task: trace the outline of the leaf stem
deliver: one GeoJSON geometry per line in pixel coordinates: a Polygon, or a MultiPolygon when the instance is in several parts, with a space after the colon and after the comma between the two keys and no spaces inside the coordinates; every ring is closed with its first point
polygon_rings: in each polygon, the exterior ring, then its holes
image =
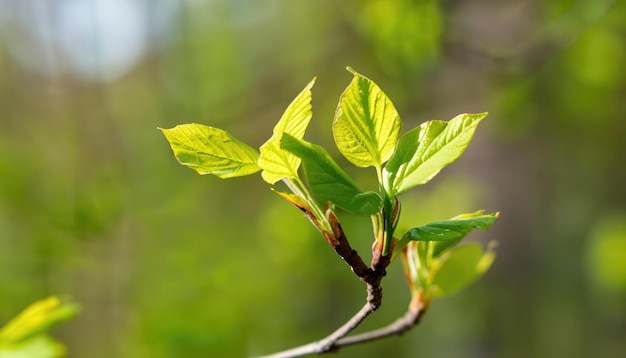
{"type": "MultiPolygon", "coordinates": [[[[284,179],[283,177],[283,181],[292,192],[294,194],[303,198],[305,198],[305,197],[304,193],[300,190],[297,184],[293,182],[290,178],[285,177],[284,179]]],[[[294,179],[298,180],[297,178],[294,179]]]]}
{"type": "Polygon", "coordinates": [[[336,253],[347,263],[358,278],[366,283],[367,299],[365,305],[351,318],[344,324],[331,334],[322,340],[291,349],[267,356],[265,358],[297,357],[302,355],[326,353],[338,349],[337,342],[358,326],[363,320],[380,307],[382,300],[382,289],[379,285],[386,274],[386,268],[390,262],[390,255],[381,257],[381,252],[380,248],[373,248],[373,254],[371,267],[367,266],[357,252],[351,247],[345,234],[334,212],[329,211],[328,216],[329,224],[332,230],[331,232],[335,239],[335,244],[332,246],[336,253]]]}
{"type": "Polygon", "coordinates": [[[323,227],[322,229],[328,232],[332,232],[332,229],[327,217],[324,214],[324,213],[315,200],[304,183],[297,177],[292,178],[285,178],[284,181],[287,185],[290,190],[295,194],[306,200],[307,203],[318,219],[322,223],[323,227]]]}

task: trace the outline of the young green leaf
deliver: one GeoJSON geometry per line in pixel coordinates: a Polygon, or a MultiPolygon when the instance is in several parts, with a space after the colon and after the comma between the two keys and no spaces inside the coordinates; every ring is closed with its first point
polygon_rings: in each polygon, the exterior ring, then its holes
{"type": "Polygon", "coordinates": [[[336,111],[333,127],[334,138],[339,150],[350,162],[359,167],[373,166],[380,168],[390,157],[396,145],[401,129],[401,120],[393,104],[390,100],[374,82],[367,78],[362,76],[352,69],[347,68],[354,74],[354,78],[342,95],[336,111]]]}
{"type": "Polygon", "coordinates": [[[175,156],[180,163],[195,170],[200,174],[212,174],[222,178],[229,178],[252,174],[260,170],[257,164],[259,154],[256,150],[233,137],[227,131],[199,124],[183,124],[170,129],[161,129],[170,144],[175,156]]]}
{"type": "Polygon", "coordinates": [[[483,215],[483,211],[476,211],[478,212],[467,214],[463,214],[451,219],[447,220],[432,222],[428,224],[410,229],[405,233],[396,245],[393,253],[397,253],[410,241],[434,241],[433,257],[437,257],[447,249],[455,245],[474,229],[486,230],[492,225],[499,216],[499,213],[487,214],[483,215]]]}
{"type": "Polygon", "coordinates": [[[434,294],[441,297],[455,292],[469,285],[478,279],[485,272],[489,269],[495,258],[495,253],[493,249],[489,248],[484,252],[480,244],[468,244],[454,248],[444,257],[442,257],[442,262],[440,267],[434,274],[433,287],[434,285],[434,294]]]}
{"type": "Polygon", "coordinates": [[[78,305],[60,301],[57,297],[52,296],[38,301],[32,304],[25,309],[17,316],[0,329],[0,345],[14,345],[28,340],[43,333],[54,325],[71,318],[78,312],[78,305]]]}
{"type": "Polygon", "coordinates": [[[387,187],[396,195],[418,185],[424,184],[434,177],[441,169],[450,164],[460,157],[470,142],[477,126],[487,113],[479,114],[460,114],[448,122],[437,120],[426,122],[402,136],[394,153],[384,169],[387,187]]]}
{"type": "Polygon", "coordinates": [[[45,334],[41,334],[17,344],[7,345],[0,342],[0,358],[15,358],[38,357],[67,357],[67,349],[63,344],[51,338],[45,334]]]}
{"type": "Polygon", "coordinates": [[[323,205],[329,201],[344,209],[354,213],[369,215],[377,213],[382,208],[382,200],[376,192],[362,192],[352,180],[333,160],[323,147],[301,140],[285,133],[281,142],[283,147],[288,151],[301,158],[306,179],[314,196],[323,205]]]}
{"type": "Polygon", "coordinates": [[[272,137],[264,144],[260,148],[259,167],[263,169],[262,176],[265,181],[272,184],[284,178],[296,178],[301,159],[281,148],[280,143],[283,133],[287,133],[296,138],[302,139],[312,116],[311,103],[312,96],[311,91],[315,81],[315,77],[294,100],[288,107],[279,121],[274,128],[272,137]]]}

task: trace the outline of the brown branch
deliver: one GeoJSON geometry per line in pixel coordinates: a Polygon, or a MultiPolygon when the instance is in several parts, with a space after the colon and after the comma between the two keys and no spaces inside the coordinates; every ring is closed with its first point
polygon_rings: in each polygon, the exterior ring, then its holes
{"type": "Polygon", "coordinates": [[[350,319],[343,325],[324,339],[304,345],[258,358],[284,358],[297,357],[314,354],[322,354],[334,351],[338,348],[337,342],[343,337],[358,326],[363,320],[380,307],[382,296],[382,291],[380,287],[374,287],[368,284],[368,295],[366,304],[350,319]]]}
{"type": "Polygon", "coordinates": [[[380,307],[382,299],[382,289],[379,287],[374,287],[368,284],[367,290],[368,292],[367,302],[354,316],[338,329],[326,338],[317,343],[321,351],[317,353],[325,353],[334,350],[335,343],[340,339],[356,328],[361,322],[380,307]]]}
{"type": "MultiPolygon", "coordinates": [[[[317,355],[337,351],[342,347],[376,340],[396,335],[402,335],[419,323],[420,319],[426,311],[427,305],[421,301],[421,296],[415,296],[412,301],[407,312],[401,317],[389,325],[385,327],[367,332],[346,337],[345,335],[351,331],[371,313],[379,307],[370,306],[370,298],[368,295],[368,302],[356,315],[340,328],[327,337],[322,340],[259,358],[289,358],[317,354],[317,355]]],[[[373,292],[374,295],[379,295],[381,299],[383,294],[373,292]]]]}
{"type": "Polygon", "coordinates": [[[385,327],[367,332],[351,336],[341,338],[336,341],[333,347],[336,350],[342,347],[380,339],[395,335],[401,335],[403,334],[418,324],[426,310],[426,306],[421,302],[417,300],[417,304],[412,304],[404,315],[389,325],[385,327]]]}
{"type": "MultiPolygon", "coordinates": [[[[373,273],[371,269],[366,265],[356,250],[353,249],[349,243],[347,238],[340,224],[336,215],[331,211],[328,212],[328,217],[333,233],[324,233],[324,236],[332,235],[334,239],[331,246],[334,250],[350,267],[355,274],[362,280],[366,282],[370,280],[373,273]]],[[[327,238],[328,243],[332,242],[327,238]]]]}
{"type": "Polygon", "coordinates": [[[382,242],[376,242],[372,250],[372,264],[371,268],[367,266],[357,252],[350,245],[337,217],[331,210],[327,214],[333,233],[323,232],[327,241],[334,250],[350,267],[359,279],[365,282],[367,286],[367,299],[365,304],[356,314],[340,327],[328,336],[321,340],[259,358],[287,358],[315,354],[322,354],[335,351],[344,346],[373,340],[396,334],[402,334],[417,323],[423,311],[423,305],[412,302],[408,312],[394,323],[384,328],[350,337],[345,337],[373,312],[380,307],[382,300],[382,289],[379,285],[386,274],[386,267],[390,264],[391,254],[382,256],[382,242]]]}

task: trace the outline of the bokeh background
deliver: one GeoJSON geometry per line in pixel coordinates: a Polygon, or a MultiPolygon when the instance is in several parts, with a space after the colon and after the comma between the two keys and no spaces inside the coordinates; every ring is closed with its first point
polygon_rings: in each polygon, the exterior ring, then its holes
{"type": "MultiPolygon", "coordinates": [[[[82,305],[81,314],[52,333],[67,344],[71,357],[240,357],[273,352],[322,338],[362,307],[365,290],[300,213],[270,191],[259,175],[229,180],[201,176],[177,163],[158,128],[193,122],[220,127],[256,148],[266,141],[286,106],[315,75],[314,117],[305,139],[332,148],[331,124],[338,97],[351,80],[348,65],[377,82],[395,103],[407,130],[428,119],[449,119],[458,113],[490,111],[464,156],[428,184],[403,195],[403,225],[407,227],[480,209],[503,212],[491,230],[472,234],[470,240],[500,241],[495,265],[479,282],[453,296],[436,301],[418,327],[403,336],[340,350],[339,357],[624,357],[626,343],[626,2],[599,0],[448,0],[349,0],[343,1],[227,0],[5,0],[0,2],[0,324],[30,303],[51,294],[67,295],[82,305]]],[[[398,263],[394,263],[384,285],[384,305],[364,325],[363,330],[387,324],[403,313],[410,298],[398,263]]],[[[353,244],[367,257],[371,239],[368,218],[343,218],[353,244]]],[[[348,169],[364,186],[371,185],[372,169],[348,169]]],[[[331,149],[340,164],[347,162],[331,149]]]]}

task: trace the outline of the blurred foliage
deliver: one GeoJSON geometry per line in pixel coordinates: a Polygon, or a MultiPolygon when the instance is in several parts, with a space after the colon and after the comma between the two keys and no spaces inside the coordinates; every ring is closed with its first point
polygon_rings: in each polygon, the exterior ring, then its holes
{"type": "Polygon", "coordinates": [[[50,338],[46,333],[51,327],[74,316],[78,310],[78,306],[70,303],[62,303],[56,296],[52,296],[46,299],[40,300],[32,304],[24,310],[16,317],[0,328],[0,357],[5,358],[17,358],[21,357],[44,358],[50,358],[64,356],[66,352],[66,348],[60,343],[50,338]]]}
{"type": "Polygon", "coordinates": [[[438,1],[430,0],[419,1],[407,0],[394,1],[376,0],[374,1],[363,1],[363,8],[355,13],[354,20],[357,28],[370,43],[375,56],[384,71],[395,77],[406,77],[416,74],[420,74],[429,69],[436,63],[439,57],[443,27],[443,20],[438,1]]]}
{"type": "MultiPolygon", "coordinates": [[[[445,218],[480,207],[505,213],[486,238],[499,240],[498,257],[489,273],[476,286],[435,303],[418,327],[407,335],[338,352],[339,356],[529,357],[621,357],[626,349],[626,299],[619,262],[621,226],[606,218],[626,210],[626,171],[621,154],[626,153],[626,76],[623,64],[626,41],[626,2],[617,0],[479,1],[329,1],[303,2],[266,0],[258,1],[181,1],[172,10],[166,30],[146,38],[149,51],[122,77],[110,82],[95,82],[68,71],[31,72],[15,49],[39,48],[27,58],[52,65],[66,61],[66,56],[50,45],[55,36],[26,37],[25,29],[55,34],[55,26],[33,17],[38,1],[0,2],[0,322],[6,322],[30,302],[55,292],[70,293],[82,306],[80,315],[58,328],[56,335],[76,357],[169,357],[242,356],[264,353],[319,338],[348,318],[363,303],[362,288],[300,213],[269,191],[258,178],[240,178],[230,182],[200,176],[177,165],[157,128],[192,122],[229,128],[244,142],[260,146],[271,134],[271,128],[301,86],[317,74],[314,104],[319,104],[306,139],[325,145],[333,139],[329,129],[338,95],[349,78],[344,66],[352,65],[383,86],[409,128],[429,119],[448,118],[457,113],[490,111],[490,120],[460,161],[426,187],[404,197],[402,210],[410,225],[445,218]]],[[[409,298],[399,265],[394,264],[385,287],[385,308],[373,315],[364,329],[387,324],[404,311],[409,298]]],[[[370,233],[361,218],[340,218],[357,249],[368,251],[370,233]]],[[[146,27],[159,27],[164,2],[135,1],[143,7],[146,27]]],[[[356,168],[350,175],[371,185],[356,168]]]]}
{"type": "Polygon", "coordinates": [[[603,218],[591,228],[587,250],[587,264],[588,274],[598,290],[610,292],[614,294],[623,294],[626,290],[626,260],[623,259],[623,253],[626,252],[626,218],[622,215],[616,215],[612,217],[603,218]]]}

